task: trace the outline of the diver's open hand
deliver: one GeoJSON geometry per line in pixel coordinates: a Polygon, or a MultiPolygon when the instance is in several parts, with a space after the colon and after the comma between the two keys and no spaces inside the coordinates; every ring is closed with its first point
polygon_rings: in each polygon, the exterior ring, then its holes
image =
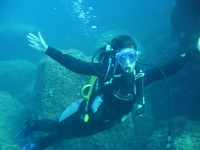
{"type": "Polygon", "coordinates": [[[46,51],[48,47],[42,37],[40,31],[38,34],[38,37],[31,33],[29,33],[29,35],[27,37],[30,43],[29,45],[34,48],[41,51],[45,52],[46,51]]]}
{"type": "Polygon", "coordinates": [[[199,51],[200,51],[200,38],[199,38],[197,46],[196,46],[199,51]]]}

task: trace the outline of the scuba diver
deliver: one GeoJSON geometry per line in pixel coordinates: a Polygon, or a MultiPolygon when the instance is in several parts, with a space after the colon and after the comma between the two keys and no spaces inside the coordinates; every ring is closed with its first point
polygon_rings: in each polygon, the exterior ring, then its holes
{"type": "MultiPolygon", "coordinates": [[[[123,122],[134,108],[136,115],[142,116],[144,110],[145,102],[143,95],[142,88],[154,82],[164,78],[161,72],[155,68],[150,68],[143,71],[139,70],[137,65],[138,53],[136,44],[130,36],[122,35],[117,36],[112,39],[105,45],[99,48],[99,49],[95,54],[91,62],[86,62],[64,53],[49,46],[47,46],[39,31],[38,36],[30,33],[27,37],[30,43],[29,45],[35,49],[43,52],[66,68],[74,72],[85,75],[92,76],[89,86],[82,89],[83,98],[77,100],[68,106],[57,122],[49,119],[34,120],[32,124],[28,121],[25,122],[22,131],[13,137],[13,139],[20,137],[26,138],[26,137],[30,136],[33,131],[38,131],[47,133],[49,135],[35,139],[26,145],[22,150],[42,150],[66,139],[85,137],[104,131],[114,126],[115,124],[123,122]],[[98,54],[99,57],[98,62],[93,62],[94,58],[98,54]],[[85,94],[85,91],[88,87],[87,94],[85,94]]],[[[175,59],[164,65],[158,66],[167,77],[172,75],[179,71],[183,66],[200,53],[200,38],[197,45],[197,46],[190,49],[186,52],[175,59]]]]}

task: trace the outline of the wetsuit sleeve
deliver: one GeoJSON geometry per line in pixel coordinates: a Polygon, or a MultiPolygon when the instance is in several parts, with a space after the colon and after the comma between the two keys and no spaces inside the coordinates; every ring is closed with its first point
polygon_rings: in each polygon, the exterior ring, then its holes
{"type": "MultiPolygon", "coordinates": [[[[199,52],[197,48],[196,47],[191,49],[188,52],[184,53],[177,58],[171,61],[164,65],[160,66],[158,66],[163,72],[166,76],[167,77],[172,75],[179,71],[182,67],[195,57],[195,56],[199,54],[199,52]]],[[[145,71],[144,84],[144,86],[146,86],[156,81],[164,78],[160,71],[156,68],[150,68],[145,71]]]]}
{"type": "MultiPolygon", "coordinates": [[[[74,72],[87,75],[97,75],[95,71],[94,71],[92,67],[91,62],[86,62],[69,55],[61,52],[61,51],[55,49],[51,47],[48,47],[48,48],[45,53],[47,55],[59,63],[66,68],[74,72]]],[[[98,71],[103,70],[103,66],[99,63],[95,63],[94,66],[98,71]]]]}

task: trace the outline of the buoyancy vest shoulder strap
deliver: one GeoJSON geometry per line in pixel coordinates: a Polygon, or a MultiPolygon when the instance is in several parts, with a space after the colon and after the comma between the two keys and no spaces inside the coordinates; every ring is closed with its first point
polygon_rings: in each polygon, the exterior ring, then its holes
{"type": "Polygon", "coordinates": [[[136,93],[137,101],[135,105],[136,112],[135,113],[136,115],[141,116],[143,115],[145,107],[145,103],[144,92],[144,87],[143,78],[145,74],[144,72],[137,70],[138,73],[135,75],[136,87],[136,93]]]}

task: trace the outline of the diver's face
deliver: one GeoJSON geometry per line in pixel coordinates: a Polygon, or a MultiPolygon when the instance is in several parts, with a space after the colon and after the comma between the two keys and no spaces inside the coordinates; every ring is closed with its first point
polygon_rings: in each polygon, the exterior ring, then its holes
{"type": "Polygon", "coordinates": [[[118,62],[118,63],[123,71],[126,72],[133,72],[136,64],[138,53],[137,55],[137,51],[131,48],[125,48],[121,50],[116,54],[116,59],[118,62]]]}

